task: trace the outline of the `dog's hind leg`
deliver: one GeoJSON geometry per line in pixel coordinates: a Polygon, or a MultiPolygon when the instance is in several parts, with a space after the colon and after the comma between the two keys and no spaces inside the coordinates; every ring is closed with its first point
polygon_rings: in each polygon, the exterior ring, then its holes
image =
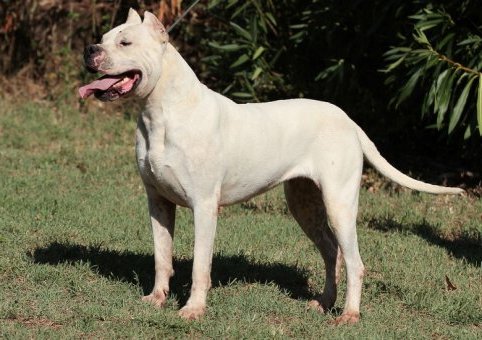
{"type": "Polygon", "coordinates": [[[287,201],[289,209],[294,217],[305,233],[313,242],[320,252],[324,261],[326,273],[325,285],[323,293],[308,303],[310,307],[320,311],[325,312],[333,307],[337,296],[337,286],[340,276],[340,271],[342,262],[341,255],[335,236],[329,227],[321,192],[317,186],[312,180],[304,178],[296,178],[286,182],[284,186],[287,201]]]}
{"type": "Polygon", "coordinates": [[[355,323],[359,321],[360,317],[359,310],[360,306],[362,283],[364,272],[364,267],[359,252],[356,229],[356,219],[358,207],[358,199],[361,171],[351,171],[345,172],[333,169],[334,171],[325,172],[324,177],[320,180],[321,185],[322,195],[331,229],[336,238],[345,262],[347,281],[347,287],[346,300],[342,315],[335,320],[335,324],[355,323]]]}

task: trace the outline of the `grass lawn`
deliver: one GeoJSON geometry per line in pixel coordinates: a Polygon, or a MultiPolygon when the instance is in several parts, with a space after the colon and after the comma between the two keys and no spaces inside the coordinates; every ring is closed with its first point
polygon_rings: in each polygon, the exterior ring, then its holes
{"type": "Polygon", "coordinates": [[[188,209],[178,209],[175,245],[175,276],[171,282],[171,295],[167,307],[160,310],[142,302],[141,296],[149,292],[153,284],[152,240],[144,193],[136,168],[134,154],[134,121],[123,117],[80,113],[72,109],[53,109],[50,105],[28,103],[21,106],[0,101],[0,338],[331,338],[451,338],[482,339],[482,199],[462,197],[434,196],[403,190],[370,192],[362,190],[358,228],[361,253],[367,270],[362,297],[362,320],[358,325],[336,327],[330,323],[340,312],[344,302],[345,282],[341,283],[339,298],[331,314],[323,315],[306,309],[307,301],[323,288],[324,266],[314,247],[287,213],[280,188],[251,202],[223,209],[219,221],[212,275],[213,286],[208,299],[208,313],[202,321],[186,322],[176,315],[189,292],[193,242],[192,214],[188,209]]]}

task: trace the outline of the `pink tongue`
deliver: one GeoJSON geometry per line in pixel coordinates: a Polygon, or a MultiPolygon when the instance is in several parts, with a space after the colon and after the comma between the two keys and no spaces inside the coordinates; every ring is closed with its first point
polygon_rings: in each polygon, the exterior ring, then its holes
{"type": "Polygon", "coordinates": [[[100,90],[105,91],[118,82],[121,81],[124,76],[122,75],[116,76],[112,76],[106,75],[86,85],[79,88],[79,94],[82,99],[84,99],[88,97],[93,94],[96,90],[100,90]]]}

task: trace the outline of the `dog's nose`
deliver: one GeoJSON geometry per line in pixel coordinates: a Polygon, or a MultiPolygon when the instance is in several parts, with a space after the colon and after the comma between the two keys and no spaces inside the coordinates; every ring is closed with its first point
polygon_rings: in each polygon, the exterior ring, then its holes
{"type": "Polygon", "coordinates": [[[84,52],[84,59],[86,59],[97,53],[101,50],[99,46],[94,44],[92,44],[85,47],[84,52]]]}
{"type": "Polygon", "coordinates": [[[94,57],[101,52],[101,48],[98,45],[92,44],[85,47],[83,56],[84,58],[84,62],[86,67],[89,72],[95,73],[97,72],[96,65],[94,65],[94,57]]]}

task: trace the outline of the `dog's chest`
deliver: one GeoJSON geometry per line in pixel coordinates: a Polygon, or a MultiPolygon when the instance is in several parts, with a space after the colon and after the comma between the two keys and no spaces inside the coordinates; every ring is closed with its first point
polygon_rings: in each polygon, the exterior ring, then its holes
{"type": "Polygon", "coordinates": [[[136,153],[138,166],[141,177],[145,184],[150,185],[156,188],[159,194],[178,205],[184,206],[188,206],[188,197],[186,193],[186,184],[182,177],[182,170],[183,166],[177,162],[171,157],[172,153],[168,147],[167,149],[163,139],[162,130],[155,133],[150,133],[139,123],[136,135],[136,153]]]}

